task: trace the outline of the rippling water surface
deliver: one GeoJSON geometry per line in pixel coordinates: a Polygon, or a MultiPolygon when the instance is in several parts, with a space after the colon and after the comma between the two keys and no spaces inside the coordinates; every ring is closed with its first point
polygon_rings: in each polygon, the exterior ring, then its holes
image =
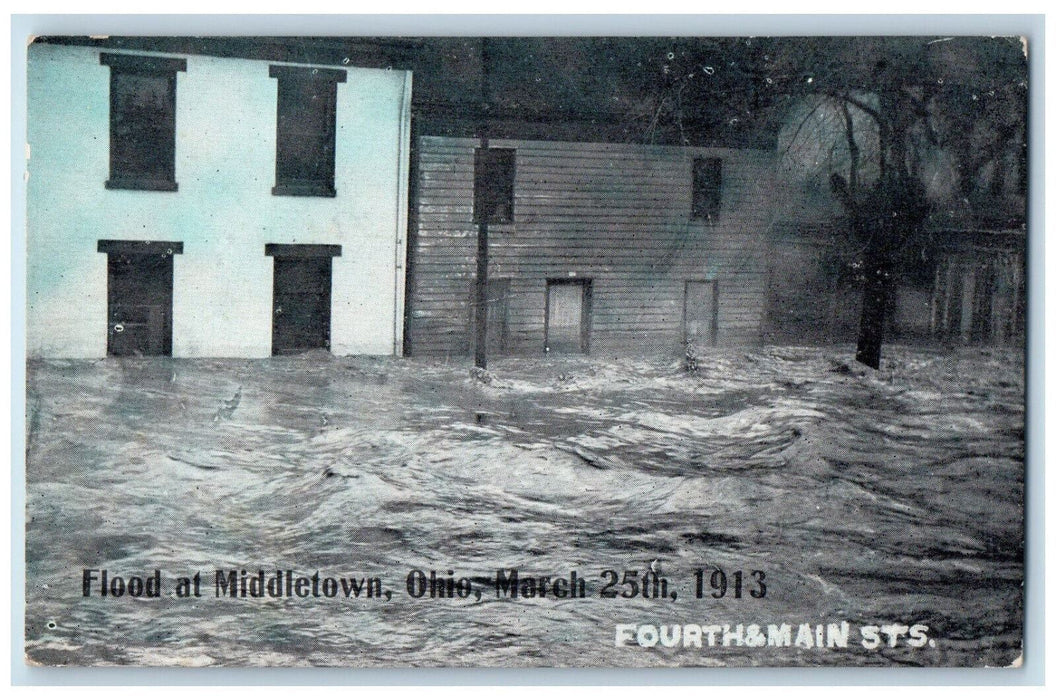
{"type": "Polygon", "coordinates": [[[1011,350],[929,351],[890,347],[881,372],[858,370],[845,348],[715,350],[692,375],[666,359],[506,359],[493,362],[487,383],[473,378],[464,363],[317,357],[258,360],[128,360],[32,362],[28,372],[26,648],[31,660],[47,664],[455,666],[860,665],[1008,665],[1020,655],[1022,631],[1024,424],[1022,353],[1011,350]],[[829,623],[846,620],[854,628],[875,623],[926,623],[935,646],[814,649],[791,647],[614,647],[615,624],[829,623]],[[212,572],[242,568],[381,577],[392,600],[215,598],[212,572]],[[521,574],[579,574],[589,581],[587,600],[496,598],[492,581],[497,568],[519,567],[521,574]],[[161,569],[166,591],[159,599],[81,597],[81,571],[88,567],[126,576],[161,569]],[[677,600],[600,598],[601,570],[658,570],[678,593],[677,600]],[[766,572],[766,597],[694,598],[695,569],[766,572]],[[414,568],[474,578],[482,599],[411,599],[404,578],[414,568]],[[203,572],[202,598],[178,599],[170,583],[197,570],[203,572]]]}

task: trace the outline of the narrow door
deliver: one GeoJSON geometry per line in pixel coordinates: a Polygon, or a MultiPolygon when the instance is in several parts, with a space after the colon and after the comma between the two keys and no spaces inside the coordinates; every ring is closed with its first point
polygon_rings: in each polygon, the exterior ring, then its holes
{"type": "Polygon", "coordinates": [[[508,302],[509,292],[509,279],[489,279],[487,286],[487,350],[489,355],[497,355],[504,354],[507,349],[508,302]]]}
{"type": "Polygon", "coordinates": [[[591,284],[589,280],[549,280],[547,284],[546,333],[545,341],[546,347],[550,352],[563,353],[585,353],[589,351],[590,297],[591,284]]]}
{"type": "Polygon", "coordinates": [[[697,347],[714,345],[716,341],[718,320],[717,309],[717,282],[713,280],[705,281],[687,281],[685,289],[684,316],[684,341],[687,345],[697,347]]]}
{"type": "Polygon", "coordinates": [[[114,356],[158,355],[170,356],[172,352],[173,259],[170,253],[148,253],[142,254],[121,252],[108,254],[108,333],[107,354],[114,356]]]}
{"type": "Polygon", "coordinates": [[[332,261],[330,257],[283,257],[275,256],[274,261],[273,323],[273,355],[294,354],[313,349],[330,349],[330,318],[332,261]]]}

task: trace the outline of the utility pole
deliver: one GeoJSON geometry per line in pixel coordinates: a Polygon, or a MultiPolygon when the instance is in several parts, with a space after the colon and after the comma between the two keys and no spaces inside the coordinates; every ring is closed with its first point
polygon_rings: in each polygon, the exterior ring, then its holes
{"type": "MultiPolygon", "coordinates": [[[[487,368],[487,281],[488,259],[488,228],[491,205],[475,191],[474,201],[484,203],[477,213],[478,221],[475,291],[475,366],[482,369],[487,368]]],[[[489,146],[488,137],[488,40],[482,36],[480,46],[480,118],[479,133],[481,141],[481,149],[486,153],[489,146]]],[[[483,163],[481,158],[476,158],[474,182],[475,190],[481,187],[480,174],[483,163]]]]}

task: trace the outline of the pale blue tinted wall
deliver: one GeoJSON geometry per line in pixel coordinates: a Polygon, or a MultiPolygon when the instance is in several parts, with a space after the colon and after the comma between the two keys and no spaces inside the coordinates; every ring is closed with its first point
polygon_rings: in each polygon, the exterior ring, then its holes
{"type": "Polygon", "coordinates": [[[183,252],[174,262],[173,355],[263,357],[271,353],[272,258],[264,256],[265,243],[340,244],[344,253],[333,264],[331,339],[334,354],[391,354],[399,351],[401,339],[410,73],[349,68],[347,82],[337,85],[336,198],[273,196],[277,81],[269,77],[268,62],[186,55],[187,70],[177,74],[176,192],[108,190],[103,186],[109,175],[109,67],[100,65],[98,48],[32,45],[28,61],[28,186],[27,346],[29,356],[100,357],[106,353],[106,255],[96,252],[98,239],[183,241],[183,252]]]}

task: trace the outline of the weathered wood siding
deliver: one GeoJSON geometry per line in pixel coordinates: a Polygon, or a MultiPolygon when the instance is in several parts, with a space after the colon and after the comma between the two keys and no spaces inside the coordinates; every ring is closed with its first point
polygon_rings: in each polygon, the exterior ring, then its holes
{"type": "Polygon", "coordinates": [[[1025,330],[1026,304],[1025,236],[1017,233],[962,232],[951,236],[939,252],[931,303],[931,329],[934,337],[947,343],[974,344],[1014,344],[1023,342],[1025,330]]]}
{"type": "MultiPolygon", "coordinates": [[[[747,344],[759,341],[765,304],[773,154],[761,151],[613,144],[491,140],[490,147],[517,149],[513,223],[489,226],[489,279],[509,279],[507,349],[515,354],[543,352],[547,278],[592,279],[591,352],[628,351],[673,351],[682,344],[685,283],[694,280],[718,280],[718,344],[747,344]],[[692,161],[697,155],[723,158],[722,210],[717,225],[691,220],[692,161]]],[[[475,140],[423,136],[418,142],[417,224],[411,243],[413,277],[409,305],[409,350],[417,356],[460,356],[471,352],[477,226],[472,222],[475,140]]]]}

